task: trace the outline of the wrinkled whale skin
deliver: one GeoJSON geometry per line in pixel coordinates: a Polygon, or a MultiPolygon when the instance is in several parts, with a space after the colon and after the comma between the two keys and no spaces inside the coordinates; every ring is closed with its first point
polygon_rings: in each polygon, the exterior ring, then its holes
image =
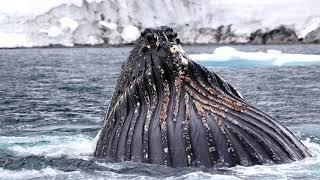
{"type": "Polygon", "coordinates": [[[160,27],[156,29],[147,29],[143,31],[122,70],[107,112],[94,154],[95,157],[108,158],[117,162],[124,161],[130,161],[179,167],[195,166],[214,167],[228,167],[238,165],[248,166],[260,164],[273,164],[289,162],[312,156],[306,147],[300,142],[296,136],[280,123],[265,113],[248,104],[244,98],[229,84],[215,73],[209,71],[204,67],[192,61],[182,49],[177,34],[169,27],[160,27]]]}

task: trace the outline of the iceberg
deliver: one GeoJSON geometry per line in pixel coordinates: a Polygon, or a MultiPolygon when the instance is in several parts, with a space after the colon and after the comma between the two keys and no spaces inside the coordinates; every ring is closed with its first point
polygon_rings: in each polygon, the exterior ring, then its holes
{"type": "Polygon", "coordinates": [[[208,66],[216,66],[220,67],[229,66],[227,67],[234,66],[240,67],[257,66],[276,66],[299,65],[311,65],[320,64],[320,55],[304,54],[295,54],[283,53],[277,50],[268,50],[265,52],[260,51],[258,52],[247,52],[239,51],[232,47],[228,46],[222,46],[224,47],[219,47],[214,50],[212,54],[192,54],[188,56],[192,59],[201,64],[208,66]]]}

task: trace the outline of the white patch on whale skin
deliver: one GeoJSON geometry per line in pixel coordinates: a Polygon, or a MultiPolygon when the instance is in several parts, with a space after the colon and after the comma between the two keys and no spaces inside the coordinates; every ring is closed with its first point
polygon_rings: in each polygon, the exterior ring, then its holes
{"type": "Polygon", "coordinates": [[[178,46],[177,45],[173,45],[170,49],[171,53],[176,54],[174,53],[181,52],[178,50],[180,50],[178,46]]]}
{"type": "MultiPolygon", "coordinates": [[[[171,53],[175,54],[176,53],[183,53],[185,52],[180,45],[173,45],[170,49],[171,53]]],[[[184,65],[188,65],[188,61],[185,57],[184,59],[184,56],[180,54],[181,59],[181,63],[184,65]]]]}
{"type": "Polygon", "coordinates": [[[181,59],[181,63],[184,65],[188,65],[188,60],[182,56],[181,59]]]}
{"type": "Polygon", "coordinates": [[[182,53],[186,53],[185,52],[181,46],[179,45],[172,45],[172,47],[170,49],[171,52],[174,53],[178,52],[182,53]]]}

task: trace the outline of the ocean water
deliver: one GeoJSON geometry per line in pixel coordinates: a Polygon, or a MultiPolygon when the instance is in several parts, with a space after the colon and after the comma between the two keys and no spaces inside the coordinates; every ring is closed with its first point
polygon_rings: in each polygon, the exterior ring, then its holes
{"type": "MultiPolygon", "coordinates": [[[[221,64],[207,64],[209,69],[219,74],[241,92],[248,102],[273,116],[283,123],[296,134],[311,151],[314,156],[303,160],[286,164],[245,167],[239,166],[228,168],[215,169],[197,168],[173,168],[156,165],[149,165],[129,162],[115,163],[94,159],[92,155],[95,144],[95,138],[100,129],[105,112],[122,65],[132,47],[120,47],[116,48],[66,48],[4,49],[0,50],[0,179],[170,179],[320,179],[320,65],[316,64],[293,64],[286,66],[270,66],[251,64],[240,66],[231,61],[221,64]]],[[[286,46],[234,46],[237,50],[252,52],[271,49],[280,50],[285,53],[320,54],[320,45],[288,45],[286,46]]],[[[184,49],[189,53],[213,53],[214,46],[188,46],[184,49]]]]}

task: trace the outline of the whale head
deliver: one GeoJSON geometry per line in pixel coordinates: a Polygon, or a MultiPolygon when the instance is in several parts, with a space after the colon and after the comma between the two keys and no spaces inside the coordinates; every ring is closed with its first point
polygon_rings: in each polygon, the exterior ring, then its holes
{"type": "Polygon", "coordinates": [[[141,34],[123,67],[110,103],[97,144],[94,155],[97,157],[108,158],[118,161],[131,161],[180,167],[191,166],[229,166],[242,165],[246,166],[269,163],[282,163],[302,159],[311,155],[304,145],[284,126],[268,115],[252,106],[228,83],[219,76],[191,60],[181,47],[177,34],[170,27],[161,27],[154,29],[145,29],[141,34]]]}

